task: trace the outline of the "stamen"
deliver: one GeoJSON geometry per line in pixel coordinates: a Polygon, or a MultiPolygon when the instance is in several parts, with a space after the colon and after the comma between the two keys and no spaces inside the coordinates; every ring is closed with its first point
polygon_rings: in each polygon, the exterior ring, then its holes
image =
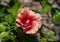
{"type": "Polygon", "coordinates": [[[29,23],[30,21],[31,20],[26,20],[26,23],[29,23]]]}

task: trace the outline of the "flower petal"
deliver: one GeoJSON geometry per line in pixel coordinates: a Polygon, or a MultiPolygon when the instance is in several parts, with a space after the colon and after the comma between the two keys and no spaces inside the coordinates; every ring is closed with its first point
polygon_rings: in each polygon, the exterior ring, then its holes
{"type": "Polygon", "coordinates": [[[36,21],[34,21],[32,27],[30,28],[32,29],[26,32],[28,34],[35,34],[38,30],[38,25],[36,21]]]}

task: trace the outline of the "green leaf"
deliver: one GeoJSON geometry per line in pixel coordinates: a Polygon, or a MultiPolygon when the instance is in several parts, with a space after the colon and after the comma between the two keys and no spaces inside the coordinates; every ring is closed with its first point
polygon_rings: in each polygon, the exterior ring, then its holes
{"type": "Polygon", "coordinates": [[[40,32],[43,33],[44,33],[44,28],[42,28],[40,32]]]}
{"type": "Polygon", "coordinates": [[[53,12],[53,17],[52,17],[54,22],[58,24],[59,22],[60,24],[60,10],[55,10],[54,14],[53,12]]]}
{"type": "Polygon", "coordinates": [[[44,35],[47,40],[50,41],[54,41],[54,36],[52,32],[51,32],[48,34],[44,35]]]}
{"type": "Polygon", "coordinates": [[[2,8],[1,10],[0,8],[0,15],[3,14],[3,13],[5,9],[6,8],[2,8]]]}
{"type": "Polygon", "coordinates": [[[14,18],[16,18],[18,13],[18,8],[20,12],[22,7],[20,6],[22,5],[16,4],[12,7],[13,8],[8,9],[8,12],[12,14],[14,18]]]}
{"type": "Polygon", "coordinates": [[[18,13],[20,13],[23,7],[21,6],[23,5],[20,5],[18,11],[18,13]]]}
{"type": "Polygon", "coordinates": [[[40,42],[44,42],[45,40],[45,38],[41,38],[40,41],[40,42]]]}
{"type": "Polygon", "coordinates": [[[3,41],[1,42],[16,42],[15,38],[16,40],[16,35],[14,33],[10,32],[8,36],[3,38],[3,41]]]}
{"type": "Polygon", "coordinates": [[[7,28],[9,30],[10,29],[10,25],[6,22],[1,22],[0,25],[0,32],[2,32],[6,31],[7,28]]]}
{"type": "Polygon", "coordinates": [[[51,6],[47,4],[44,6],[43,7],[40,13],[43,14],[47,13],[51,8],[51,6]]]}
{"type": "Polygon", "coordinates": [[[12,23],[14,19],[12,15],[10,14],[5,16],[5,21],[9,23],[12,23]]]}
{"type": "Polygon", "coordinates": [[[0,24],[0,31],[5,31],[6,27],[2,24],[0,24]]]}
{"type": "Polygon", "coordinates": [[[15,17],[17,13],[17,7],[18,9],[17,5],[18,4],[14,5],[11,9],[8,9],[9,14],[10,13],[15,17]]]}
{"type": "Polygon", "coordinates": [[[18,29],[17,28],[16,23],[14,26],[14,30],[18,29]]]}
{"type": "Polygon", "coordinates": [[[8,36],[9,32],[2,32],[0,35],[0,39],[1,39],[8,36]]]}
{"type": "Polygon", "coordinates": [[[11,24],[14,26],[9,26],[15,30],[17,29],[16,22],[15,20],[14,23],[11,24]]]}
{"type": "Polygon", "coordinates": [[[54,37],[52,33],[51,31],[48,37],[49,42],[50,41],[54,41],[54,37]]]}
{"type": "Polygon", "coordinates": [[[6,14],[4,14],[5,8],[1,8],[3,9],[0,9],[0,17],[2,17],[6,14]]]}
{"type": "Polygon", "coordinates": [[[42,27],[38,32],[42,34],[42,35],[46,34],[44,32],[44,27],[42,27]]]}
{"type": "Polygon", "coordinates": [[[14,0],[15,3],[18,3],[18,0],[14,0]]]}
{"type": "Polygon", "coordinates": [[[57,0],[57,2],[60,2],[60,0],[57,0]]]}

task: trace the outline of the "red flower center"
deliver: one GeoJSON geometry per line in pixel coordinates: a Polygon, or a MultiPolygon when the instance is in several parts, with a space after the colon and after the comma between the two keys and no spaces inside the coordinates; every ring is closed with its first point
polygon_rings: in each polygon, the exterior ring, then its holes
{"type": "Polygon", "coordinates": [[[27,31],[31,29],[32,25],[32,22],[36,19],[34,17],[29,15],[29,13],[25,12],[23,12],[21,16],[20,18],[19,16],[19,18],[21,22],[21,25],[19,22],[19,26],[20,25],[26,29],[27,31]],[[21,17],[22,17],[22,18],[21,19],[21,17]]]}

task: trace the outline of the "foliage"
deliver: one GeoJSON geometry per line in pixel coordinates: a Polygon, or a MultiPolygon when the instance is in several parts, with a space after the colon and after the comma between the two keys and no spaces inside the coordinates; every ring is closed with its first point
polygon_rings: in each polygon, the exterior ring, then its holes
{"type": "Polygon", "coordinates": [[[52,15],[53,21],[57,24],[59,24],[60,20],[60,9],[56,9],[52,10],[55,12],[51,13],[54,15],[52,15]]]}
{"type": "MultiPolygon", "coordinates": [[[[18,2],[17,0],[10,0],[9,6],[2,6],[2,5],[0,5],[0,38],[2,40],[2,42],[17,42],[18,40],[19,42],[44,42],[46,39],[47,41],[51,41],[52,42],[54,41],[54,37],[51,31],[49,34],[46,34],[44,33],[44,28],[40,29],[38,32],[41,34],[42,37],[38,41],[37,38],[34,35],[29,35],[24,33],[21,28],[19,28],[16,26],[16,20],[15,20],[17,16],[18,13],[21,12],[22,7],[23,8],[23,6],[20,4],[18,2]]],[[[60,9],[55,9],[55,8],[52,8],[52,5],[48,3],[48,1],[47,0],[38,0],[39,2],[41,2],[42,5],[42,9],[41,12],[40,12],[41,14],[47,14],[51,9],[53,12],[52,12],[52,18],[55,23],[60,23],[60,9]],[[53,10],[52,9],[53,9],[53,10]]],[[[34,0],[37,1],[37,0],[34,0]]]]}

